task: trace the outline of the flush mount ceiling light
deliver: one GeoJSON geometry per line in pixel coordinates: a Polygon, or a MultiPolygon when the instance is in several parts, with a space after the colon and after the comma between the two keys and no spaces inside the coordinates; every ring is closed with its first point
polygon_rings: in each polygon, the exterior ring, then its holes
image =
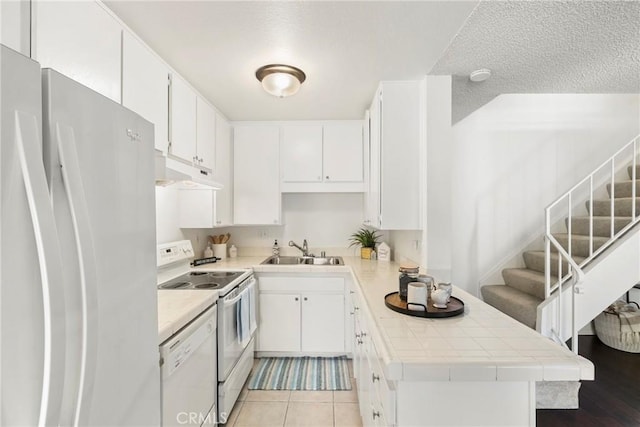
{"type": "Polygon", "coordinates": [[[306,77],[304,72],[298,68],[291,66],[279,64],[270,64],[259,68],[255,74],[257,79],[261,82],[264,89],[268,93],[281,98],[293,95],[298,91],[301,85],[305,81],[306,77]]]}
{"type": "Polygon", "coordinates": [[[469,79],[473,82],[481,82],[487,80],[491,75],[491,70],[487,69],[480,69],[474,71],[470,73],[469,79]]]}

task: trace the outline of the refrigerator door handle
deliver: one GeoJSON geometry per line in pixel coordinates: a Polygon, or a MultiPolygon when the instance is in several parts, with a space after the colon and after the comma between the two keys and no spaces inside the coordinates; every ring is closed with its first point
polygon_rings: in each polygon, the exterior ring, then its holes
{"type": "Polygon", "coordinates": [[[71,213],[78,256],[82,295],[82,350],[80,372],[80,378],[74,425],[87,425],[93,389],[94,385],[98,351],[98,318],[96,314],[98,310],[98,295],[97,270],[93,237],[77,152],[73,128],[57,122],[55,135],[57,142],[62,174],[62,179],[71,213]]]}
{"type": "Polygon", "coordinates": [[[16,110],[14,117],[15,121],[15,141],[33,227],[42,286],[44,323],[44,344],[42,389],[38,426],[60,425],[60,408],[64,384],[65,358],[65,306],[62,262],[59,251],[57,230],[44,170],[37,117],[16,110]]]}

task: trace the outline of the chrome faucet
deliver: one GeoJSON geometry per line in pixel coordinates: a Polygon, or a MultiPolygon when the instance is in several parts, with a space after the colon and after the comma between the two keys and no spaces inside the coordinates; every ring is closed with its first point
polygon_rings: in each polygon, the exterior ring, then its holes
{"type": "Polygon", "coordinates": [[[301,247],[298,245],[293,241],[289,241],[288,245],[291,247],[295,247],[301,251],[303,256],[310,256],[308,252],[308,244],[306,239],[304,239],[303,242],[303,246],[301,247]]]}

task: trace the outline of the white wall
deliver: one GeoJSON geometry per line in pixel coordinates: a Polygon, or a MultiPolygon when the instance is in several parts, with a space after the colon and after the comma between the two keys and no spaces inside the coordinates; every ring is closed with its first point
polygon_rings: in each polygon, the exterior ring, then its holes
{"type": "MultiPolygon", "coordinates": [[[[546,206],[591,171],[620,147],[640,133],[640,97],[636,95],[611,95],[571,94],[535,95],[512,94],[499,97],[454,126],[450,165],[440,165],[450,171],[444,181],[450,181],[451,203],[448,213],[444,202],[440,214],[451,218],[451,272],[453,283],[477,295],[479,281],[498,265],[515,255],[534,239],[541,238],[544,222],[543,211],[546,206]]],[[[428,232],[438,225],[430,222],[428,232]]],[[[438,142],[430,139],[429,144],[438,142]]]]}
{"type": "Polygon", "coordinates": [[[289,240],[293,240],[301,246],[304,238],[308,240],[310,251],[318,255],[324,249],[328,254],[341,256],[359,254],[358,249],[349,247],[348,237],[361,226],[363,220],[362,203],[362,193],[298,193],[282,194],[283,226],[251,226],[210,229],[180,229],[177,220],[177,191],[169,188],[157,188],[157,207],[158,241],[162,242],[186,238],[191,240],[198,257],[206,246],[208,235],[230,233],[232,237],[228,245],[235,244],[239,254],[245,256],[270,254],[274,238],[278,240],[284,254],[297,254],[298,250],[287,246],[289,240]]]}
{"type": "Polygon", "coordinates": [[[164,243],[173,241],[186,239],[178,224],[178,189],[170,187],[156,187],[156,217],[157,239],[157,244],[164,243]]]}

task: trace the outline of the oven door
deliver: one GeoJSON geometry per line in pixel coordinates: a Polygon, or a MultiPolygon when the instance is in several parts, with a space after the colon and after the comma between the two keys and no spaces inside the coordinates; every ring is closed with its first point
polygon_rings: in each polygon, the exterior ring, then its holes
{"type": "Polygon", "coordinates": [[[255,326],[257,295],[257,282],[254,276],[251,276],[221,300],[219,301],[218,326],[218,381],[222,382],[226,380],[229,374],[241,356],[243,351],[247,346],[251,338],[255,333],[255,326]],[[250,327],[248,331],[249,337],[242,337],[247,334],[246,325],[244,331],[241,331],[242,326],[238,322],[241,309],[249,309],[249,312],[245,314],[244,318],[250,320],[250,327]]]}

